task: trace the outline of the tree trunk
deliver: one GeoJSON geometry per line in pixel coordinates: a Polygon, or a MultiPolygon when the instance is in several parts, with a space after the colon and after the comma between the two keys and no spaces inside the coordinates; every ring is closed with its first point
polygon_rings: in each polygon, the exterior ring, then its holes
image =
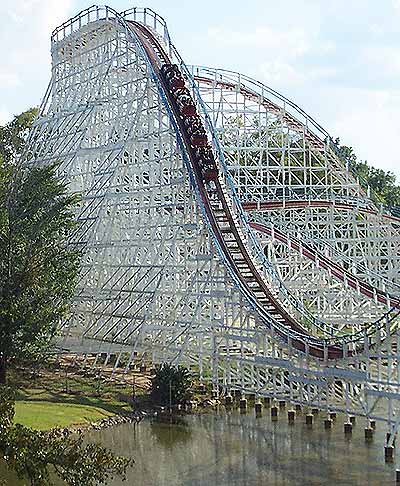
{"type": "Polygon", "coordinates": [[[0,385],[5,385],[7,381],[6,377],[7,365],[7,361],[6,357],[0,356],[0,385]]]}

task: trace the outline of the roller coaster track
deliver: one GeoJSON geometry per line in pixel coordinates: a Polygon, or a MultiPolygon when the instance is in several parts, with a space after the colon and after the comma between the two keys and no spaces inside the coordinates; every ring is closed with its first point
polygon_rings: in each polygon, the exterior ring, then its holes
{"type": "Polygon", "coordinates": [[[189,70],[172,44],[165,21],[151,9],[136,8],[120,13],[108,7],[92,6],[58,27],[52,34],[53,76],[29,139],[26,160],[30,164],[61,160],[60,172],[74,192],[83,193],[77,216],[79,223],[71,243],[79,245],[84,255],[80,279],[70,320],[63,324],[64,348],[79,353],[117,355],[116,364],[125,356],[127,369],[138,358],[156,363],[168,362],[185,364],[206,381],[211,381],[215,390],[235,390],[388,421],[391,434],[400,426],[400,333],[398,327],[400,300],[396,292],[396,249],[399,218],[379,211],[338,156],[327,132],[293,103],[266,87],[257,92],[246,76],[231,77],[212,72],[189,70]],[[334,284],[321,273],[326,289],[313,289],[315,273],[296,257],[283,263],[296,284],[312,274],[301,299],[285,282],[274,262],[267,260],[258,232],[277,242],[302,255],[345,285],[334,284]],[[277,135],[264,154],[265,140],[240,138],[226,137],[226,145],[209,112],[229,118],[232,113],[243,113],[250,134],[255,113],[267,135],[271,124],[277,135]],[[354,258],[341,254],[341,246],[333,247],[315,236],[339,227],[347,212],[356,215],[342,232],[354,258]],[[378,257],[390,247],[389,259],[381,264],[389,270],[380,279],[379,264],[363,258],[364,246],[359,234],[378,249],[387,234],[392,240],[378,257]],[[344,302],[343,307],[320,320],[307,307],[307,295],[315,296],[324,300],[317,312],[324,316],[324,302],[344,302]],[[311,241],[298,234],[306,222],[302,209],[315,208],[316,217],[311,241]],[[287,198],[287,177],[297,149],[300,175],[287,198]],[[241,172],[245,183],[235,177],[249,157],[246,149],[255,153],[249,164],[254,173],[241,172]],[[263,224],[274,211],[283,221],[263,224]],[[387,412],[378,410],[377,401],[387,403],[387,412]],[[215,105],[207,105],[209,99],[218,99],[215,105]],[[375,233],[368,233],[373,220],[375,233]],[[332,316],[340,316],[334,326],[332,316]]]}
{"type": "MultiPolygon", "coordinates": [[[[287,98],[273,89],[263,85],[252,79],[242,75],[238,76],[239,83],[231,82],[223,79],[214,72],[207,73],[207,68],[203,68],[210,77],[198,74],[199,67],[192,66],[193,77],[198,83],[213,87],[224,88],[232,92],[239,93],[246,99],[258,103],[266,109],[275,114],[285,121],[288,127],[297,133],[303,133],[305,141],[313,148],[330,155],[335,154],[335,157],[329,156],[331,164],[336,165],[340,158],[336,144],[328,132],[318,123],[297,105],[287,98]],[[265,96],[269,93],[276,97],[283,103],[284,109],[265,96]],[[260,93],[241,83],[241,79],[254,84],[262,91],[260,93]],[[298,119],[285,108],[290,106],[296,113],[304,118],[305,124],[298,119]]],[[[366,181],[362,181],[363,188],[360,187],[363,197],[355,203],[362,206],[365,213],[374,214],[378,213],[375,204],[367,195],[371,190],[366,181]]],[[[395,222],[400,222],[400,218],[397,216],[398,208],[387,207],[382,205],[386,212],[379,212],[385,219],[389,219],[395,222]]],[[[338,207],[344,209],[350,209],[345,202],[339,203],[338,207]]],[[[318,201],[310,201],[310,207],[314,202],[316,207],[323,207],[323,201],[321,201],[322,206],[318,206],[318,201]]],[[[219,73],[232,73],[221,69],[219,73]]],[[[358,174],[353,174],[355,179],[359,179],[358,174]]],[[[354,201],[349,201],[349,206],[353,205],[354,201]]],[[[351,164],[348,164],[348,170],[351,170],[351,164]]],[[[375,194],[377,202],[380,199],[375,194]]],[[[288,204],[293,203],[289,199],[288,204]]],[[[328,199],[327,204],[332,203],[328,199]]],[[[244,203],[251,205],[255,203],[244,203]]],[[[307,201],[300,201],[304,204],[307,201]]]]}
{"type": "MultiPolygon", "coordinates": [[[[161,82],[184,140],[194,172],[197,187],[201,195],[209,223],[232,273],[240,284],[242,292],[252,300],[260,316],[265,323],[274,322],[276,331],[296,349],[305,352],[308,347],[308,353],[314,357],[329,359],[338,359],[344,356],[342,346],[330,344],[313,336],[283,308],[270,289],[257,269],[248,251],[235,221],[230,202],[226,190],[221,182],[220,178],[216,178],[213,183],[206,184],[202,176],[201,168],[183,121],[182,115],[170,90],[161,73],[162,66],[171,64],[171,61],[163,46],[150,29],[140,23],[129,21],[130,25],[140,40],[147,54],[155,73],[161,82]]],[[[370,298],[374,298],[374,290],[365,285],[361,285],[364,293],[370,298]]],[[[378,292],[378,300],[387,303],[387,297],[382,293],[378,292]]],[[[349,279],[349,285],[358,286],[354,279],[349,279]]],[[[331,268],[331,272],[339,274],[337,269],[331,268]]],[[[392,299],[396,308],[399,301],[392,299]]],[[[354,335],[350,337],[354,340],[354,335]]]]}
{"type": "MultiPolygon", "coordinates": [[[[220,246],[229,265],[239,282],[244,293],[251,297],[255,302],[258,310],[266,322],[270,321],[271,315],[276,322],[277,330],[281,332],[282,326],[289,325],[293,331],[307,337],[307,332],[288,315],[280,306],[258,272],[247,250],[234,220],[226,192],[218,178],[214,182],[216,187],[212,188],[204,183],[200,167],[191,144],[177,106],[161,74],[161,67],[165,64],[171,64],[169,57],[160,43],[149,29],[139,23],[129,22],[133,29],[137,34],[143,45],[155,71],[162,83],[180,129],[184,137],[186,148],[189,154],[197,186],[200,192],[212,230],[220,246]]],[[[323,352],[315,346],[310,346],[310,353],[323,358],[323,352]]],[[[306,344],[295,338],[292,345],[304,351],[306,344]]],[[[337,357],[341,350],[333,347],[329,352],[329,357],[337,357]]]]}
{"type": "Polygon", "coordinates": [[[338,280],[344,283],[363,295],[369,298],[386,305],[390,308],[400,309],[400,300],[398,297],[385,292],[363,281],[334,261],[318,251],[316,248],[293,237],[288,235],[276,228],[267,226],[256,222],[251,222],[250,226],[257,231],[268,235],[276,239],[280,242],[288,246],[302,255],[314,262],[317,266],[329,271],[332,276],[338,280]]]}
{"type": "Polygon", "coordinates": [[[400,224],[400,218],[397,217],[391,214],[379,212],[376,208],[371,208],[366,205],[361,205],[359,201],[355,201],[353,202],[336,200],[332,199],[333,200],[281,200],[269,201],[247,202],[243,202],[243,208],[247,211],[272,211],[280,209],[292,209],[315,208],[330,208],[347,211],[356,211],[362,214],[366,214],[380,217],[395,224],[400,224]]]}

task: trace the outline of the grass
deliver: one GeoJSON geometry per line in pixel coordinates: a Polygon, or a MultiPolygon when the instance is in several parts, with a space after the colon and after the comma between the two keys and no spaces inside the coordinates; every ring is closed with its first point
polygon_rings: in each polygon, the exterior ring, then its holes
{"type": "Polygon", "coordinates": [[[66,403],[58,403],[43,401],[17,401],[15,407],[15,422],[39,430],[47,430],[54,427],[68,427],[72,425],[82,425],[101,420],[112,415],[109,411],[97,407],[66,403]]]}
{"type": "MultiPolygon", "coordinates": [[[[35,429],[46,430],[55,427],[66,427],[85,424],[97,421],[109,416],[132,410],[129,401],[133,386],[128,382],[122,384],[105,381],[90,373],[83,375],[79,371],[71,369],[61,369],[51,365],[43,368],[39,372],[23,369],[10,369],[9,376],[9,381],[17,390],[15,409],[15,422],[35,429]]],[[[146,392],[136,388],[137,395],[146,392]]]]}

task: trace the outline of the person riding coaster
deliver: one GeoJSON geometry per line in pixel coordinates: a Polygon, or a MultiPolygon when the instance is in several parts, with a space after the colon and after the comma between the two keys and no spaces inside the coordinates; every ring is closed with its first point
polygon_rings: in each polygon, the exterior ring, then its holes
{"type": "Polygon", "coordinates": [[[207,182],[218,179],[218,169],[214,157],[211,147],[207,145],[208,146],[201,146],[195,151],[197,161],[200,167],[202,174],[203,179],[207,182]]]}
{"type": "Polygon", "coordinates": [[[207,135],[200,118],[197,114],[196,116],[188,117],[184,120],[184,124],[187,132],[190,138],[190,140],[193,146],[206,146],[208,142],[207,135]]]}
{"type": "Polygon", "coordinates": [[[196,115],[196,108],[190,95],[189,91],[185,87],[184,89],[177,91],[175,95],[176,101],[178,108],[182,115],[188,116],[192,116],[196,115]]]}

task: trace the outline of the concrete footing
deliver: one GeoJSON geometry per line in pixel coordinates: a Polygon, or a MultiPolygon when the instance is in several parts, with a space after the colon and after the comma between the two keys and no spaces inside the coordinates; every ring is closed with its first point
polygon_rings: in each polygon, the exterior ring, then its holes
{"type": "Polygon", "coordinates": [[[392,462],[394,459],[394,447],[392,446],[385,446],[384,450],[385,462],[392,462]]]}
{"type": "Polygon", "coordinates": [[[255,406],[255,411],[256,415],[261,416],[262,412],[262,403],[259,401],[255,403],[254,408],[255,406]]]}
{"type": "Polygon", "coordinates": [[[307,425],[311,426],[313,423],[314,415],[312,414],[307,414],[306,417],[306,425],[307,425]]]}
{"type": "Polygon", "coordinates": [[[332,427],[333,420],[329,418],[326,418],[324,421],[324,427],[326,430],[330,430],[332,427]]]}
{"type": "Polygon", "coordinates": [[[344,424],[344,432],[347,436],[348,435],[352,434],[352,430],[353,426],[351,422],[347,422],[345,423],[344,424]]]}
{"type": "Polygon", "coordinates": [[[241,400],[240,398],[239,404],[239,408],[242,410],[246,410],[247,408],[247,400],[246,398],[242,398],[241,400]]]}
{"type": "Polygon", "coordinates": [[[288,419],[289,423],[294,423],[295,419],[295,412],[296,414],[295,410],[289,410],[288,413],[288,419]]]}
{"type": "Polygon", "coordinates": [[[269,397],[264,397],[264,405],[268,407],[271,405],[271,398],[269,397]]]}
{"type": "Polygon", "coordinates": [[[278,408],[276,406],[272,406],[274,407],[271,407],[271,419],[273,420],[277,420],[278,418],[278,408]]]}

